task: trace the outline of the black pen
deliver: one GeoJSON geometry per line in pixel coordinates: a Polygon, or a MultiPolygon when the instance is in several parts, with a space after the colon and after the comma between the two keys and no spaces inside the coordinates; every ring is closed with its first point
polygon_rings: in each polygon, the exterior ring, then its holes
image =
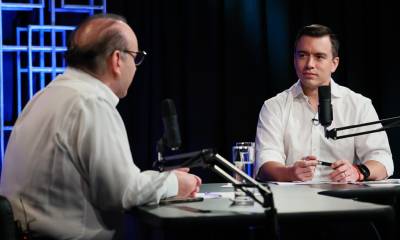
{"type": "Polygon", "coordinates": [[[326,162],[318,160],[318,164],[321,165],[326,166],[330,166],[333,164],[329,162],[326,162]]]}

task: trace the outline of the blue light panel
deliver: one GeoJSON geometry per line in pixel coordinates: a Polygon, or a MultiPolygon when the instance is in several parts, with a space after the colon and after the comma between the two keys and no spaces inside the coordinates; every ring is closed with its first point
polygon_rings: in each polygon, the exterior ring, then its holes
{"type": "Polygon", "coordinates": [[[77,18],[81,19],[97,13],[106,13],[106,0],[91,0],[73,1],[73,4],[63,0],[27,0],[23,3],[0,0],[0,173],[2,165],[6,145],[14,123],[24,106],[35,93],[45,87],[47,83],[65,70],[65,62],[63,55],[66,50],[67,35],[75,28],[77,18]],[[75,22],[66,23],[66,18],[60,17],[58,18],[63,21],[61,25],[56,17],[61,14],[77,14],[77,17],[69,18],[75,22]],[[23,26],[19,25],[26,19],[32,19],[23,26]],[[10,32],[9,28],[14,25],[14,30],[10,32]],[[45,23],[45,19],[49,19],[49,23],[45,23]]]}

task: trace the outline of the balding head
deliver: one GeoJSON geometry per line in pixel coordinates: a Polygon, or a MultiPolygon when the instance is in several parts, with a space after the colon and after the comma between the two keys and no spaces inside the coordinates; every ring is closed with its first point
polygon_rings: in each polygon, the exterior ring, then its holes
{"type": "MultiPolygon", "coordinates": [[[[128,39],[127,32],[134,33],[127,24],[125,19],[120,16],[112,14],[98,14],[90,17],[80,24],[70,37],[68,48],[66,55],[67,64],[72,67],[78,68],[92,73],[97,75],[102,74],[106,68],[106,58],[114,51],[127,49],[129,44],[128,39]]],[[[133,33],[135,44],[137,45],[136,38],[133,33]]]]}

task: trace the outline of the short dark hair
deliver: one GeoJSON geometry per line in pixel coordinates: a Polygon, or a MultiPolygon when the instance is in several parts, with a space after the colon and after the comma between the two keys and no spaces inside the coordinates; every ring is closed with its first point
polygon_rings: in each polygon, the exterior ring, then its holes
{"type": "Polygon", "coordinates": [[[332,46],[332,53],[333,57],[338,57],[339,49],[339,45],[340,45],[339,41],[337,37],[329,27],[323,25],[318,24],[314,24],[303,27],[300,31],[299,31],[296,37],[294,48],[295,52],[296,50],[299,39],[303,36],[319,37],[328,36],[330,37],[331,44],[332,46]]]}
{"type": "Polygon", "coordinates": [[[104,33],[100,36],[93,42],[85,46],[81,46],[75,42],[75,35],[77,31],[81,28],[85,26],[92,21],[96,19],[108,19],[125,22],[126,24],[126,20],[121,16],[114,14],[97,14],[91,16],[86,19],[73,31],[69,37],[68,45],[68,49],[65,55],[67,65],[73,67],[81,69],[88,70],[94,73],[98,73],[104,69],[106,64],[105,60],[113,51],[126,49],[128,44],[127,41],[119,30],[115,28],[111,28],[104,33]]]}

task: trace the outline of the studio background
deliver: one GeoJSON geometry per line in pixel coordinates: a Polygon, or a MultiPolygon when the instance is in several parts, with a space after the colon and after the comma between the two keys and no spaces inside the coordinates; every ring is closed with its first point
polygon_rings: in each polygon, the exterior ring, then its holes
{"type": "MultiPolygon", "coordinates": [[[[156,157],[155,144],[162,134],[160,103],[164,98],[172,98],[176,104],[183,143],[182,151],[187,152],[211,147],[217,149],[222,156],[231,159],[231,146],[238,141],[254,141],[258,114],[264,101],[291,86],[297,79],[293,66],[293,42],[298,29],[305,25],[317,23],[329,26],[338,34],[341,43],[339,68],[333,77],[340,84],[371,98],[381,119],[400,115],[397,71],[400,67],[398,30],[398,7],[394,1],[321,1],[241,0],[161,1],[157,0],[133,1],[114,0],[108,2],[108,12],[124,15],[138,36],[140,50],[148,51],[149,55],[138,69],[132,86],[127,97],[121,101],[118,107],[126,125],[135,163],[143,170],[150,169],[156,157]]],[[[395,163],[395,177],[399,175],[399,159],[400,129],[395,129],[387,131],[395,163]]],[[[222,181],[219,177],[207,170],[197,169],[193,171],[201,176],[205,182],[222,181]]]]}

